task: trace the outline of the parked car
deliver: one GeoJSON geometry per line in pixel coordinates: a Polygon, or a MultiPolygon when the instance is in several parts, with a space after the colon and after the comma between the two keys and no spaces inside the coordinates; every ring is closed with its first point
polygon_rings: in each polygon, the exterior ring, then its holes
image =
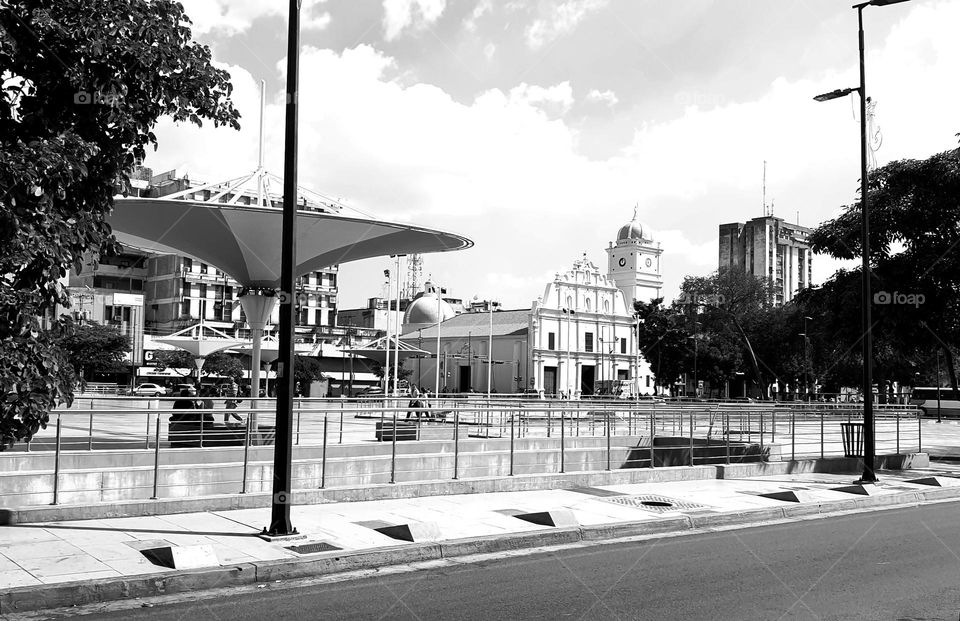
{"type": "Polygon", "coordinates": [[[159,397],[168,395],[166,388],[154,383],[142,383],[132,390],[130,394],[134,396],[159,397]]]}
{"type": "MultiPolygon", "coordinates": [[[[938,389],[935,387],[918,387],[913,390],[909,403],[913,405],[919,406],[923,416],[937,416],[938,394],[938,389]]],[[[941,417],[956,417],[960,416],[960,401],[953,399],[953,394],[952,387],[941,387],[939,391],[940,401],[940,411],[941,417]]]]}

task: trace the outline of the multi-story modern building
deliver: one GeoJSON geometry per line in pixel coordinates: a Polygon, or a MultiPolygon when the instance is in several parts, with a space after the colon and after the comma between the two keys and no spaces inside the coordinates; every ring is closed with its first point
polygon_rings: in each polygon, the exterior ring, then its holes
{"type": "Polygon", "coordinates": [[[808,240],[811,229],[787,222],[771,215],[752,219],[745,223],[729,223],[719,225],[719,270],[732,269],[767,279],[773,287],[771,302],[780,305],[791,300],[802,289],[810,286],[812,274],[812,253],[808,240]]]}

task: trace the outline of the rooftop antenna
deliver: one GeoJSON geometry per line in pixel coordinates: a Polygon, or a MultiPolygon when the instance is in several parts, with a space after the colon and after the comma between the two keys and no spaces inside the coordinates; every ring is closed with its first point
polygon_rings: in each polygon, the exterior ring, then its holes
{"type": "Polygon", "coordinates": [[[763,162],[762,191],[762,210],[763,216],[767,216],[766,190],[766,172],[767,162],[765,159],[763,162]]]}

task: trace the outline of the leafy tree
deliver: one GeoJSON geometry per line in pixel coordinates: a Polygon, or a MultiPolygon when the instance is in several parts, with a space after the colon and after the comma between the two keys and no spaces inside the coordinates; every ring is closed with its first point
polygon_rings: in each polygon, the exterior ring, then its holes
{"type": "Polygon", "coordinates": [[[227,72],[212,67],[209,49],[191,41],[190,22],[179,3],[172,0],[100,0],[93,4],[71,0],[5,0],[0,21],[0,243],[0,378],[0,442],[3,448],[30,437],[46,424],[50,408],[72,400],[72,371],[55,340],[72,329],[69,318],[49,318],[53,334],[43,333],[39,317],[50,317],[57,305],[69,306],[69,299],[59,280],[71,267],[80,272],[85,252],[99,258],[119,251],[106,222],[117,187],[129,187],[128,174],[145,157],[147,145],[157,146],[152,129],[161,115],[200,125],[203,119],[237,128],[239,115],[229,100],[231,89],[227,72]]]}
{"type": "Polygon", "coordinates": [[[680,309],[676,305],[664,308],[662,297],[648,303],[638,300],[634,301],[633,306],[639,318],[638,332],[637,336],[640,352],[650,365],[655,379],[655,387],[668,387],[672,394],[674,382],[683,374],[687,367],[688,359],[692,360],[688,329],[689,325],[680,309]]]}
{"type": "Polygon", "coordinates": [[[115,373],[124,371],[122,362],[126,353],[131,349],[128,337],[113,327],[91,323],[77,326],[57,343],[66,351],[70,363],[82,382],[92,378],[95,373],[115,373]]]}
{"type": "Polygon", "coordinates": [[[216,352],[206,358],[202,371],[204,375],[216,375],[224,377],[228,377],[238,382],[244,377],[244,367],[236,357],[224,352],[216,352]]]}
{"type": "MultiPolygon", "coordinates": [[[[299,384],[302,390],[306,391],[314,381],[323,380],[324,376],[321,363],[315,358],[299,354],[295,356],[294,365],[294,379],[295,385],[299,384]]],[[[276,371],[278,361],[274,361],[271,365],[271,369],[276,371]]]]}
{"type": "MultiPolygon", "coordinates": [[[[878,384],[891,379],[911,384],[919,365],[928,364],[937,348],[942,351],[955,397],[958,393],[955,356],[960,339],[960,170],[960,149],[953,149],[922,160],[901,160],[892,162],[871,173],[869,180],[872,289],[875,295],[872,302],[875,367],[878,384]]],[[[839,300],[846,300],[845,311],[832,321],[834,331],[844,347],[859,356],[858,345],[861,333],[859,284],[862,272],[858,269],[838,273],[819,290],[811,293],[810,302],[821,307],[837,307],[839,300]]],[[[844,259],[859,258],[862,249],[861,220],[861,201],[846,207],[838,218],[824,223],[810,236],[814,250],[844,259]]]]}
{"type": "Polygon", "coordinates": [[[172,370],[182,377],[188,377],[192,375],[196,367],[193,356],[187,351],[180,349],[172,350],[159,350],[154,353],[154,361],[157,371],[162,372],[168,369],[172,370]]]}
{"type": "Polygon", "coordinates": [[[683,299],[692,302],[687,305],[698,321],[703,320],[729,344],[731,340],[739,340],[742,346],[742,356],[748,364],[764,399],[768,396],[769,376],[776,376],[776,372],[767,365],[767,377],[761,370],[761,362],[755,344],[761,342],[767,333],[761,328],[771,308],[770,285],[763,279],[734,270],[723,270],[708,277],[686,277],[681,287],[683,299]]]}

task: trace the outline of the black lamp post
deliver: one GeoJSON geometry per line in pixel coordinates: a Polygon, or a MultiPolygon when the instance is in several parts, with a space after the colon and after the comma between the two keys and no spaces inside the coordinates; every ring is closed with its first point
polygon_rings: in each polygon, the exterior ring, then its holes
{"type": "Polygon", "coordinates": [[[290,510],[292,499],[292,423],[294,380],[294,330],[296,323],[296,212],[297,190],[297,151],[299,24],[300,0],[290,0],[289,7],[285,133],[283,212],[281,244],[281,274],[279,304],[279,356],[277,362],[277,391],[271,522],[264,534],[273,537],[296,535],[298,531],[291,523],[290,510]]]}
{"type": "Polygon", "coordinates": [[[863,359],[862,390],[864,397],[864,468],[860,483],[877,483],[875,468],[875,431],[874,426],[872,380],[872,363],[871,274],[870,263],[867,158],[867,136],[865,72],[863,19],[863,9],[868,6],[883,6],[904,2],[908,0],[871,0],[853,6],[858,12],[858,28],[860,83],[859,87],[840,89],[813,97],[819,102],[840,98],[856,91],[860,94],[861,145],[861,215],[862,249],[862,355],[863,359]]]}

